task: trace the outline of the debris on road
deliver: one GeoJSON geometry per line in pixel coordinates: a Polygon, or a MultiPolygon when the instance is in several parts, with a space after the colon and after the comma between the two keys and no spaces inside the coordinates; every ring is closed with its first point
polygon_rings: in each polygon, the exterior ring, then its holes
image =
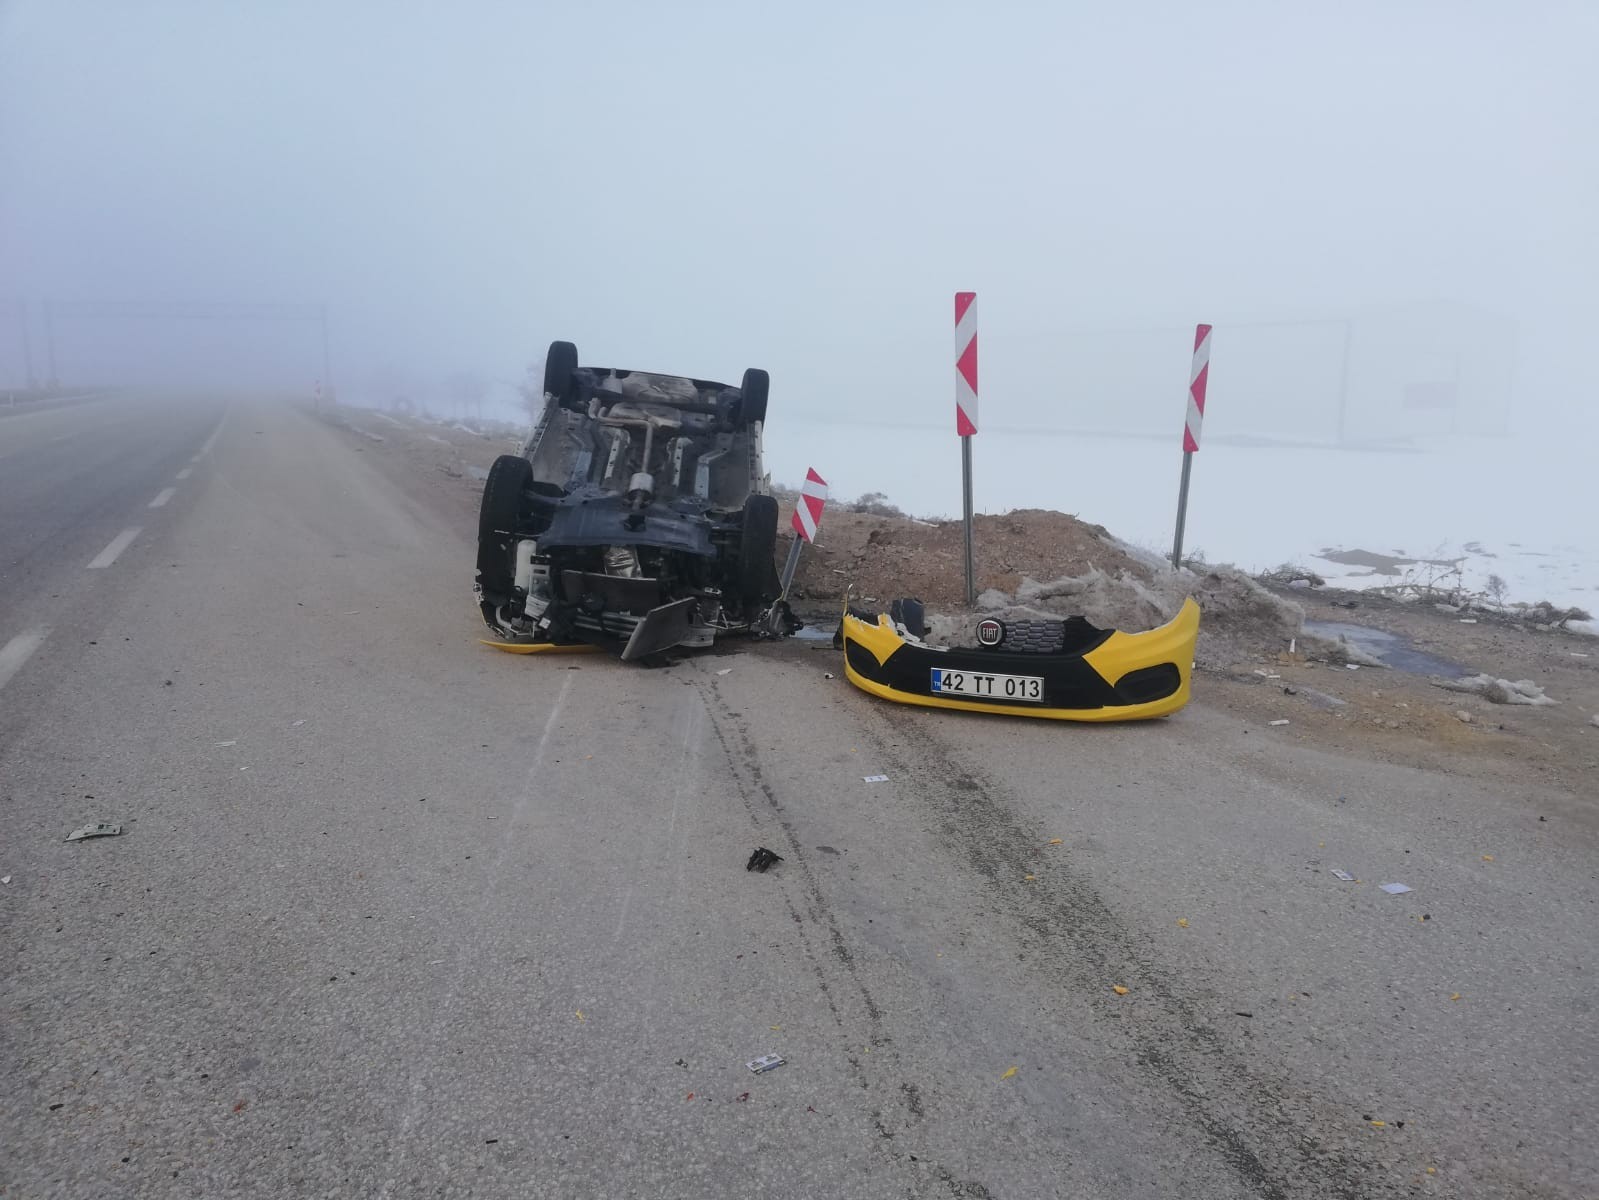
{"type": "Polygon", "coordinates": [[[1459,721],[1469,724],[1473,723],[1474,719],[1471,713],[1465,710],[1455,710],[1454,715],[1459,721]]]}
{"type": "Polygon", "coordinates": [[[783,857],[764,847],[759,847],[751,855],[746,866],[747,871],[753,870],[765,873],[771,865],[783,861],[783,857]]]}
{"type": "Polygon", "coordinates": [[[1130,989],[1121,985],[1113,985],[1112,990],[1119,996],[1123,996],[1129,994],[1130,989]]]}
{"type": "Polygon", "coordinates": [[[731,673],[732,668],[725,668],[715,671],[716,676],[725,676],[731,673]]]}
{"type": "Polygon", "coordinates": [[[1048,843],[1050,845],[1059,845],[1063,844],[1063,839],[1059,838],[1051,838],[1048,843]]]}
{"type": "Polygon", "coordinates": [[[1001,1075],[1001,1081],[1010,1079],[1018,1073],[1018,1067],[1013,1065],[1001,1075]]]}
{"type": "Polygon", "coordinates": [[[774,1053],[763,1055],[745,1064],[751,1072],[757,1074],[765,1073],[785,1064],[785,1060],[779,1055],[774,1053]]]}
{"type": "Polygon", "coordinates": [[[1458,1001],[1462,999],[1462,994],[1457,992],[1452,994],[1449,998],[1452,1001],[1458,1001]]]}
{"type": "Polygon", "coordinates": [[[835,678],[834,674],[830,672],[823,672],[824,679],[831,680],[835,678]]]}
{"type": "Polygon", "coordinates": [[[306,719],[300,719],[292,722],[292,727],[297,727],[302,726],[306,723],[306,719]]]}
{"type": "Polygon", "coordinates": [[[1541,687],[1530,680],[1511,681],[1506,679],[1497,679],[1485,673],[1456,680],[1436,678],[1430,680],[1433,686],[1446,690],[1479,695],[1496,704],[1541,706],[1558,704],[1557,701],[1545,695],[1541,687]]]}
{"type": "Polygon", "coordinates": [[[11,884],[12,876],[8,875],[0,877],[0,884],[7,885],[11,884]]]}
{"type": "Polygon", "coordinates": [[[1280,726],[1285,726],[1290,724],[1289,719],[1278,719],[1268,722],[1269,726],[1275,727],[1280,726]]]}
{"type": "Polygon", "coordinates": [[[74,830],[65,840],[69,842],[91,838],[122,835],[123,831],[122,826],[102,823],[91,823],[74,830]]]}
{"type": "Polygon", "coordinates": [[[1331,873],[1338,879],[1342,881],[1349,882],[1355,881],[1355,877],[1350,873],[1341,869],[1331,869],[1331,873]]]}
{"type": "Polygon", "coordinates": [[[1402,883],[1394,882],[1379,885],[1381,890],[1391,895],[1396,895],[1405,893],[1413,890],[1409,886],[1402,883]]]}
{"type": "Polygon", "coordinates": [[[886,775],[873,775],[863,777],[864,782],[870,783],[887,782],[889,777],[886,775]]]}
{"type": "Polygon", "coordinates": [[[1186,918],[1177,918],[1177,925],[1181,928],[1189,928],[1189,923],[1186,918]]]}
{"type": "Polygon", "coordinates": [[[237,744],[237,739],[231,740],[219,741],[212,743],[217,747],[229,747],[237,744]]]}
{"type": "Polygon", "coordinates": [[[1494,856],[1491,854],[1483,854],[1480,859],[1486,863],[1490,863],[1494,862],[1494,856]]]}
{"type": "Polygon", "coordinates": [[[1254,1014],[1249,1011],[1235,1011],[1233,1015],[1240,1017],[1252,1019],[1254,1014]]]}

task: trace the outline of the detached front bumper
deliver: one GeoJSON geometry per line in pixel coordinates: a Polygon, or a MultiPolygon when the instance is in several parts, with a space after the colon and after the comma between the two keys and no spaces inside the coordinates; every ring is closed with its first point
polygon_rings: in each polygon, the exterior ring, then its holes
{"type": "Polygon", "coordinates": [[[1071,650],[1032,652],[993,648],[933,648],[903,635],[887,615],[878,615],[875,623],[846,611],[841,626],[846,676],[856,687],[881,698],[913,705],[1047,719],[1098,722],[1139,720],[1167,716],[1188,703],[1200,611],[1190,597],[1170,623],[1143,633],[1091,630],[1071,650]],[[948,685],[953,674],[968,689],[976,687],[978,694],[952,694],[948,685]],[[1038,699],[1019,702],[1002,694],[1008,686],[1018,695],[1038,690],[1038,699]],[[983,680],[994,694],[982,694],[983,680]],[[1027,680],[1026,684],[1008,684],[1007,680],[1027,680]]]}

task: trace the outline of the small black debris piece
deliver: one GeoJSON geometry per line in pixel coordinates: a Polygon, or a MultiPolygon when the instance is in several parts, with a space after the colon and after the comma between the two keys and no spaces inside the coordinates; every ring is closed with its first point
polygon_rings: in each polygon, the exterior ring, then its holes
{"type": "Polygon", "coordinates": [[[757,870],[763,873],[773,864],[783,861],[781,856],[764,847],[759,847],[751,855],[746,866],[746,871],[757,870]]]}

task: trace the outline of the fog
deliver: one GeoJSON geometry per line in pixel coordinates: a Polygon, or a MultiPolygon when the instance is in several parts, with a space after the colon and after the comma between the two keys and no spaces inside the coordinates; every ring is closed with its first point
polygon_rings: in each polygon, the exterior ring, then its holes
{"type": "MultiPolygon", "coordinates": [[[[199,385],[307,394],[324,375],[353,403],[441,403],[475,378],[508,413],[515,384],[553,338],[575,341],[585,361],[730,379],[753,364],[774,377],[768,448],[774,475],[794,479],[814,462],[846,492],[900,489],[923,512],[958,509],[950,293],[977,290],[983,319],[979,507],[1030,502],[1115,519],[1106,489],[1155,490],[1171,504],[1192,325],[1216,325],[1207,438],[1305,445],[1396,443],[1446,456],[1453,439],[1508,436],[1520,472],[1596,433],[1588,343],[1599,319],[1599,172],[1593,151],[1599,11],[1590,3],[1127,4],[816,4],[778,11],[742,4],[85,3],[15,0],[0,8],[0,306],[0,387],[24,385],[22,311],[36,375],[44,379],[46,301],[59,382],[199,385]],[[1119,439],[1054,436],[1039,486],[1019,489],[1008,449],[1047,431],[1091,431],[1170,441],[1160,467],[1141,449],[1118,470],[1119,439]]],[[[1248,507],[1253,468],[1221,475],[1202,454],[1195,485],[1248,507]]],[[[1438,507],[1439,470],[1407,492],[1404,470],[1387,475],[1388,509],[1438,507]]],[[[1353,453],[1317,460],[1327,494],[1372,484],[1353,453]]]]}

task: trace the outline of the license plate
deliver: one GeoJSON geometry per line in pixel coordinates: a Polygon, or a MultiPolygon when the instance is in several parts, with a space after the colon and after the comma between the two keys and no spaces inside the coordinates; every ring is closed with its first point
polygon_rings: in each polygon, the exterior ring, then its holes
{"type": "Polygon", "coordinates": [[[931,670],[931,689],[934,694],[997,700],[1043,703],[1043,677],[983,673],[935,668],[931,670]]]}

